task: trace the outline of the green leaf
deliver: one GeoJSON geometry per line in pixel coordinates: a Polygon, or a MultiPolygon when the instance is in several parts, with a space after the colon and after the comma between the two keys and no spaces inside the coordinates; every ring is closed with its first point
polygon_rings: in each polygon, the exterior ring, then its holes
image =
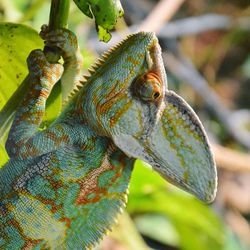
{"type": "Polygon", "coordinates": [[[149,247],[147,247],[145,242],[143,241],[142,237],[135,227],[135,225],[129,215],[125,212],[124,212],[118,216],[117,221],[118,219],[118,224],[116,224],[110,233],[109,236],[113,238],[117,241],[121,243],[122,245],[126,246],[126,249],[131,250],[135,250],[133,249],[140,250],[149,250],[149,247]]]}
{"type": "Polygon", "coordinates": [[[123,16],[124,13],[121,4],[119,0],[74,0],[75,3],[82,12],[86,15],[91,18],[95,18],[96,25],[99,35],[99,39],[105,42],[107,42],[110,40],[111,36],[109,32],[111,30],[114,28],[118,18],[123,16]]]}
{"type": "Polygon", "coordinates": [[[212,249],[217,250],[222,250],[224,245],[225,237],[224,227],[221,221],[211,208],[197,200],[196,198],[176,188],[169,184],[155,172],[147,167],[141,161],[137,161],[132,177],[130,189],[130,193],[128,205],[128,212],[135,214],[149,214],[156,213],[164,215],[171,222],[178,233],[179,236],[181,249],[189,250],[208,250],[212,249]]]}
{"type": "Polygon", "coordinates": [[[225,246],[224,246],[223,250],[249,250],[249,246],[244,245],[244,243],[240,241],[240,239],[236,237],[236,235],[231,231],[232,230],[228,228],[226,232],[227,233],[226,236],[225,246]]]}
{"type": "Polygon", "coordinates": [[[24,25],[11,23],[0,23],[0,82],[0,111],[11,96],[17,88],[24,80],[28,72],[26,64],[26,59],[29,54],[31,50],[43,47],[43,42],[40,38],[37,32],[29,27],[24,25]]]}
{"type": "Polygon", "coordinates": [[[170,245],[174,247],[179,247],[179,236],[176,229],[175,228],[171,222],[167,217],[160,214],[156,214],[152,213],[151,214],[147,214],[136,216],[134,220],[137,227],[140,232],[141,233],[146,236],[161,243],[166,245],[170,245]]]}
{"type": "Polygon", "coordinates": [[[1,167],[2,166],[7,162],[9,158],[6,152],[3,144],[0,144],[0,169],[1,167]]]}

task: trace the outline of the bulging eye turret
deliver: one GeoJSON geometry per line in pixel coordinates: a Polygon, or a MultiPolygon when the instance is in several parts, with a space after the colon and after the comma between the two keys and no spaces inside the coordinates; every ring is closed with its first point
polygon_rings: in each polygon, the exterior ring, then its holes
{"type": "Polygon", "coordinates": [[[143,75],[138,78],[137,79],[134,84],[134,92],[137,97],[145,101],[157,101],[162,95],[162,84],[158,76],[154,73],[150,72],[143,75]]]}

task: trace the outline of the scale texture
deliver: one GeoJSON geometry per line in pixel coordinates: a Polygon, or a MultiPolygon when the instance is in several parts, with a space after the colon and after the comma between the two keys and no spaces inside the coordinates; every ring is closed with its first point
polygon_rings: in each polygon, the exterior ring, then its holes
{"type": "Polygon", "coordinates": [[[10,157],[9,162],[0,169],[0,249],[8,250],[47,249],[90,249],[97,244],[112,226],[118,214],[125,206],[129,182],[135,159],[139,158],[147,162],[167,180],[189,192],[206,202],[211,202],[215,196],[217,181],[215,164],[204,129],[194,112],[183,99],[167,88],[167,79],[161,56],[161,49],[154,34],[141,32],[130,36],[108,52],[89,70],[90,74],[85,81],[80,82],[81,57],[78,51],[77,39],[74,34],[64,28],[50,33],[44,25],[40,34],[48,47],[59,47],[65,64],[49,64],[41,50],[32,51],[27,60],[29,71],[30,92],[26,96],[18,109],[6,143],[6,149],[10,157]],[[44,114],[46,101],[55,83],[60,80],[76,85],[75,91],[69,95],[67,103],[63,111],[50,127],[43,130],[38,129],[44,114]]]}

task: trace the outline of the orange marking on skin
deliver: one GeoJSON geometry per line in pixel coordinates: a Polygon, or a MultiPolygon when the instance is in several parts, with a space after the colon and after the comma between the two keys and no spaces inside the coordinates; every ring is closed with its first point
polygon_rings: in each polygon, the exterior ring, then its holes
{"type": "Polygon", "coordinates": [[[107,156],[105,156],[102,163],[100,167],[93,170],[82,180],[79,182],[80,186],[80,191],[78,196],[76,200],[76,204],[78,205],[82,205],[91,202],[89,203],[94,203],[99,201],[101,197],[101,194],[104,194],[106,190],[104,189],[106,188],[99,188],[98,185],[98,178],[102,173],[106,171],[111,170],[114,168],[108,161],[107,156]],[[88,201],[87,196],[92,193],[95,193],[95,197],[89,200],[88,201]]]}
{"type": "MultiPolygon", "coordinates": [[[[57,180],[57,181],[53,178],[53,174],[51,175],[46,175],[44,178],[49,182],[52,187],[53,190],[55,191],[61,188],[62,187],[64,187],[64,184],[62,180],[57,180]]],[[[61,171],[60,169],[59,174],[61,171]]],[[[52,161],[54,160],[52,159],[51,159],[52,161]]],[[[53,171],[55,169],[54,167],[53,171]]]]}
{"type": "Polygon", "coordinates": [[[140,64],[140,60],[137,60],[131,56],[128,56],[127,59],[127,61],[132,63],[132,64],[136,66],[140,64]]]}
{"type": "MultiPolygon", "coordinates": [[[[133,75],[133,70],[132,68],[129,76],[125,79],[123,83],[123,87],[117,91],[116,92],[116,88],[119,83],[117,80],[115,84],[114,83],[110,90],[107,94],[106,97],[106,101],[102,104],[100,104],[100,97],[95,94],[94,93],[93,99],[93,103],[94,103],[96,107],[96,111],[98,127],[102,127],[101,118],[102,115],[108,113],[108,112],[116,102],[124,96],[128,85],[131,80],[131,75],[133,75]]],[[[98,90],[104,87],[101,85],[99,86],[98,86],[95,92],[96,93],[98,93],[98,90]]],[[[109,63],[110,68],[112,65],[112,61],[115,60],[111,58],[110,65],[109,63]]],[[[95,76],[98,77],[98,71],[96,71],[95,76]]]]}
{"type": "Polygon", "coordinates": [[[59,220],[62,222],[65,222],[66,227],[69,228],[70,228],[71,224],[71,220],[69,218],[65,217],[59,220]]]}
{"type": "MultiPolygon", "coordinates": [[[[22,102],[22,105],[20,106],[25,106],[25,107],[29,106],[30,100],[33,100],[34,98],[39,96],[40,94],[40,90],[35,89],[36,84],[37,85],[41,85],[40,84],[34,83],[31,87],[30,91],[28,93],[22,102]]],[[[38,80],[37,80],[38,82],[40,81],[38,80]]]]}
{"type": "Polygon", "coordinates": [[[103,114],[107,114],[108,112],[113,106],[116,103],[120,100],[124,98],[126,98],[125,95],[124,91],[125,87],[117,93],[111,91],[116,87],[115,85],[108,94],[109,99],[108,99],[102,104],[96,105],[96,110],[97,120],[99,127],[102,127],[101,121],[101,117],[103,114]]]}
{"type": "Polygon", "coordinates": [[[42,89],[40,92],[40,96],[44,98],[47,98],[49,95],[49,91],[45,89],[42,89]]]}
{"type": "Polygon", "coordinates": [[[100,98],[100,95],[99,97],[97,93],[99,93],[99,91],[104,87],[101,85],[99,86],[95,89],[95,91],[93,95],[93,100],[92,100],[95,105],[97,106],[100,98]]]}
{"type": "MultiPolygon", "coordinates": [[[[59,199],[56,198],[52,200],[53,199],[47,199],[40,195],[32,195],[26,190],[21,190],[20,193],[26,196],[31,196],[45,205],[50,205],[51,207],[50,211],[53,213],[55,213],[60,210],[62,210],[63,206],[62,204],[57,205],[56,206],[55,201],[59,199]]],[[[64,185],[63,181],[59,180],[55,181],[53,177],[55,173],[53,172],[51,175],[47,175],[43,177],[44,179],[48,181],[51,186],[50,188],[56,192],[59,189],[63,187],[64,187],[64,185]]],[[[11,206],[10,208],[7,209],[11,209],[11,206]]],[[[56,173],[57,175],[58,173],[58,172],[56,173]]]]}
{"type": "Polygon", "coordinates": [[[54,132],[50,131],[47,131],[46,134],[46,138],[47,136],[50,140],[55,141],[56,141],[58,137],[57,136],[54,132]]]}
{"type": "Polygon", "coordinates": [[[124,168],[125,164],[121,164],[120,168],[116,166],[116,167],[112,165],[111,164],[107,155],[105,155],[102,163],[100,167],[89,172],[85,178],[79,182],[80,187],[80,191],[78,196],[76,200],[76,204],[79,205],[83,205],[89,203],[95,203],[99,201],[104,195],[108,194],[108,188],[113,185],[117,178],[121,177],[121,170],[124,168]],[[98,185],[98,177],[103,173],[110,170],[116,170],[114,177],[112,177],[108,185],[105,186],[100,188],[98,185]],[[89,198],[87,197],[91,194],[95,194],[94,198],[89,198]]]}
{"type": "Polygon", "coordinates": [[[114,114],[110,119],[110,127],[112,128],[119,120],[122,115],[131,107],[132,103],[132,101],[130,101],[127,103],[114,114]]]}
{"type": "Polygon", "coordinates": [[[23,250],[30,250],[34,248],[36,246],[42,242],[42,240],[35,240],[27,239],[29,240],[25,240],[25,245],[20,249],[23,250]]]}
{"type": "Polygon", "coordinates": [[[115,90],[117,86],[118,84],[119,86],[120,81],[118,80],[117,79],[114,85],[113,83],[113,85],[109,92],[106,96],[106,100],[109,100],[113,98],[113,96],[114,98],[116,94],[115,90]]]}
{"type": "Polygon", "coordinates": [[[150,72],[146,74],[146,77],[150,80],[155,80],[155,79],[160,83],[161,83],[162,86],[162,82],[160,78],[157,74],[158,73],[152,72],[150,72]]]}
{"type": "Polygon", "coordinates": [[[34,146],[30,146],[28,141],[27,143],[25,140],[22,140],[17,143],[13,141],[11,142],[14,148],[15,146],[17,149],[16,155],[18,155],[22,157],[23,158],[27,158],[29,156],[34,155],[38,155],[38,148],[37,150],[34,146]],[[23,147],[27,150],[21,154],[19,151],[19,150],[22,146],[23,147]]]}
{"type": "Polygon", "coordinates": [[[42,242],[44,240],[34,240],[29,237],[27,237],[24,233],[22,228],[19,224],[15,219],[10,219],[12,220],[7,221],[7,224],[14,227],[14,228],[18,230],[20,234],[22,239],[23,239],[25,243],[23,247],[22,246],[21,250],[30,250],[34,248],[32,247],[34,247],[42,242]]]}
{"type": "MultiPolygon", "coordinates": [[[[56,205],[54,200],[44,198],[43,196],[39,195],[32,195],[32,197],[33,197],[38,201],[39,201],[44,205],[49,205],[52,207],[49,210],[52,212],[50,213],[55,213],[63,209],[63,205],[62,204],[58,205],[56,205]]],[[[55,200],[57,200],[56,198],[55,200]]]]}
{"type": "Polygon", "coordinates": [[[69,143],[70,140],[69,137],[61,127],[58,127],[57,130],[57,132],[61,131],[61,136],[57,135],[60,133],[56,134],[55,132],[49,131],[46,132],[46,136],[55,143],[55,146],[59,146],[62,142],[67,143],[65,144],[69,143]]]}
{"type": "Polygon", "coordinates": [[[14,125],[13,126],[13,127],[17,127],[21,122],[22,124],[22,121],[27,121],[32,124],[36,124],[34,125],[40,124],[40,122],[44,113],[45,112],[41,110],[38,110],[34,111],[29,111],[21,114],[21,115],[14,125]]]}
{"type": "Polygon", "coordinates": [[[53,87],[54,82],[53,77],[53,76],[57,77],[59,75],[59,71],[57,68],[56,70],[54,69],[53,68],[54,72],[50,72],[50,71],[45,73],[44,76],[45,77],[47,82],[49,85],[49,86],[53,87]]]}
{"type": "Polygon", "coordinates": [[[26,151],[28,156],[33,155],[37,155],[39,151],[39,150],[34,147],[35,146],[31,146],[28,144],[24,146],[26,146],[26,151]]]}
{"type": "Polygon", "coordinates": [[[123,90],[118,91],[120,92],[114,94],[111,99],[109,99],[102,104],[97,106],[97,115],[101,115],[100,116],[103,114],[108,113],[108,111],[112,108],[114,104],[118,102],[120,100],[127,98],[127,97],[123,90]]]}

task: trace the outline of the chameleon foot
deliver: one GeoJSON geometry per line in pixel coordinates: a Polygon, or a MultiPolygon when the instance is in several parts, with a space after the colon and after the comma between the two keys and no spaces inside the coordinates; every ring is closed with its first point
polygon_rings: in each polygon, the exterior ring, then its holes
{"type": "Polygon", "coordinates": [[[53,87],[55,83],[59,80],[63,72],[63,67],[60,63],[54,64],[50,64],[47,60],[42,50],[36,49],[38,50],[33,50],[28,57],[27,60],[28,67],[30,76],[37,78],[41,81],[42,87],[44,84],[44,87],[49,87],[47,86],[53,87]]]}
{"type": "Polygon", "coordinates": [[[51,31],[50,32],[47,25],[43,25],[41,28],[40,36],[45,42],[46,46],[51,47],[57,47],[61,50],[63,58],[66,59],[74,57],[77,53],[78,47],[77,39],[74,33],[64,28],[51,31]]]}

